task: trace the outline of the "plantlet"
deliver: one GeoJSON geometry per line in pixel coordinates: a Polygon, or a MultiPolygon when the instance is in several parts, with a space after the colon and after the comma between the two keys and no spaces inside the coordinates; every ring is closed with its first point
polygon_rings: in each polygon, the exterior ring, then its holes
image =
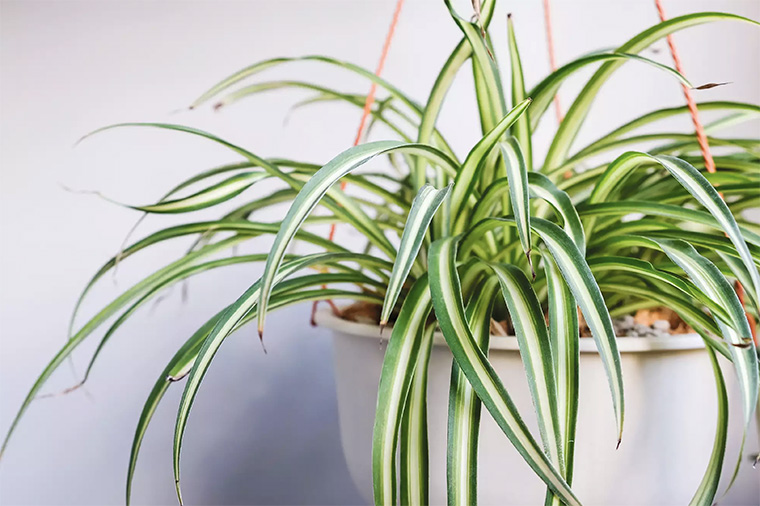
{"type": "MultiPolygon", "coordinates": [[[[48,378],[82,341],[110,322],[88,367],[126,319],[161,291],[196,274],[238,263],[262,262],[263,276],[189,337],[160,374],[140,416],[133,443],[127,481],[127,503],[142,438],[158,404],[171,384],[184,379],[174,438],[174,471],[180,500],[180,459],[185,425],[204,376],[217,350],[232,332],[255,320],[263,340],[267,314],[274,309],[306,301],[347,299],[382,306],[379,327],[391,326],[378,395],[373,445],[374,494],[376,504],[427,504],[426,381],[433,332],[440,329],[453,355],[448,448],[449,499],[452,504],[474,503],[478,428],[481,402],[528,464],[547,485],[547,504],[580,504],[572,489],[574,436],[577,413],[579,309],[595,341],[609,381],[619,444],[624,432],[624,382],[612,319],[645,308],[667,306],[704,339],[715,373],[720,410],[713,451],[692,503],[713,504],[725,458],[728,406],[719,360],[731,361],[740,385],[745,432],[758,400],[758,358],[747,313],[757,319],[760,299],[760,226],[741,217],[741,211],[759,205],[759,140],[709,137],[712,145],[721,147],[716,173],[706,173],[695,135],[669,132],[636,133],[662,119],[689,113],[686,106],[657,110],[630,121],[578,150],[573,143],[600,88],[625,62],[654,66],[666,77],[693,87],[679,72],[639,55],[654,42],[681,29],[713,21],[755,22],[731,14],[701,13],[678,17],[644,30],[614,50],[588,54],[561,67],[530,89],[526,88],[512,21],[508,22],[509,83],[505,85],[488,38],[495,0],[479,5],[475,23],[460,16],[446,3],[463,36],[440,72],[424,106],[388,82],[351,63],[320,56],[264,60],[229,77],[198,98],[193,109],[213,101],[222,106],[265,91],[293,88],[315,91],[314,102],[335,101],[362,107],[366,97],[304,81],[259,81],[260,74],[274,67],[307,60],[371,80],[385,96],[371,110],[372,120],[396,133],[398,139],[369,142],[344,151],[326,164],[264,158],[206,132],[174,124],[120,124],[101,129],[141,126],[181,132],[223,145],[240,156],[242,161],[208,170],[176,185],[156,204],[132,207],[146,214],[187,214],[231,201],[238,207],[215,220],[187,223],[160,230],[124,248],[95,274],[78,301],[74,315],[94,284],[130,256],[161,242],[184,237],[195,239],[188,253],[140,280],[76,330],[73,318],[69,341],[49,363],[25,399],[2,447],[48,378]],[[518,340],[538,423],[538,437],[529,430],[487,358],[491,322],[508,318],[518,340]],[[483,137],[460,159],[434,125],[456,74],[470,61],[483,137]],[[532,147],[532,135],[565,79],[588,66],[599,66],[573,101],[541,164],[532,147]],[[309,230],[326,222],[350,225],[366,239],[366,249],[357,253],[309,230]],[[275,236],[270,250],[261,254],[218,256],[239,244],[264,235],[275,236]],[[250,219],[253,212],[292,200],[282,221],[267,224],[250,219]],[[399,173],[364,171],[368,163],[388,157],[399,173]],[[278,179],[283,188],[266,195],[256,194],[257,182],[278,179]],[[312,244],[318,252],[302,255],[287,254],[294,241],[312,244]],[[645,141],[657,144],[646,153],[624,149],[645,141]],[[341,180],[361,191],[344,193],[335,186],[341,180]],[[745,288],[744,304],[733,289],[736,280],[745,288]]],[[[723,101],[699,103],[699,109],[722,115],[707,128],[711,134],[730,123],[758,117],[760,106],[723,101]]]]}

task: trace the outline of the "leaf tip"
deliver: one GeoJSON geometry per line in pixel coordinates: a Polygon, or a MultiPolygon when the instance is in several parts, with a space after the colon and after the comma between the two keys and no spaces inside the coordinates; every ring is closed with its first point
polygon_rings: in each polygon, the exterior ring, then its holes
{"type": "Polygon", "coordinates": [[[698,86],[691,88],[694,90],[705,90],[709,89],[726,85],[733,84],[732,82],[722,82],[718,83],[708,83],[698,86]]]}
{"type": "Polygon", "coordinates": [[[532,278],[532,282],[536,280],[536,271],[535,271],[531,255],[532,250],[528,249],[525,254],[528,262],[531,273],[532,278]]]}
{"type": "Polygon", "coordinates": [[[180,506],[184,506],[184,502],[182,496],[179,476],[175,477],[175,487],[178,500],[180,506]]]}
{"type": "Polygon", "coordinates": [[[384,320],[379,323],[379,331],[381,337],[382,335],[384,330],[387,325],[387,320],[384,320]]]}
{"type": "Polygon", "coordinates": [[[619,437],[617,441],[616,448],[616,450],[619,449],[620,445],[622,441],[622,437],[619,437]]]}
{"type": "Polygon", "coordinates": [[[265,355],[269,353],[268,352],[266,347],[263,341],[263,333],[261,332],[259,332],[259,337],[261,346],[263,351],[265,355]]]}

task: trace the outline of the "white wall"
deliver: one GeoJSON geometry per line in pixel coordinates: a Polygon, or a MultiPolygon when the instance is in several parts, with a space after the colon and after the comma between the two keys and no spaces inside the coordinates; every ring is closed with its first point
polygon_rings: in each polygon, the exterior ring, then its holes
{"type": "MultiPolygon", "coordinates": [[[[302,94],[265,95],[216,114],[206,111],[172,114],[217,80],[251,62],[273,56],[323,53],[374,67],[393,7],[393,1],[212,2],[4,1],[0,4],[0,408],[0,432],[5,433],[17,408],[37,374],[65,339],[69,313],[79,292],[96,267],[116,251],[136,214],[93,197],[65,192],[58,183],[79,189],[97,189],[116,199],[132,203],[149,203],[182,177],[236,158],[202,140],[164,132],[135,130],[113,131],[71,148],[79,136],[99,126],[122,121],[170,121],[202,127],[264,155],[323,161],[350,145],[358,119],[358,111],[341,106],[316,108],[296,113],[285,127],[280,119],[302,94]]],[[[253,329],[237,334],[223,346],[198,396],[187,432],[183,463],[184,493],[190,503],[258,504],[351,504],[360,500],[348,476],[339,446],[329,336],[308,326],[308,306],[277,313],[268,320],[266,357],[262,353],[253,329]]],[[[34,402],[0,464],[0,500],[4,504],[121,504],[128,453],[136,420],[151,385],[175,348],[205,319],[256,279],[258,268],[245,266],[192,280],[186,305],[176,292],[153,311],[144,310],[122,328],[105,352],[84,392],[34,402]]],[[[723,23],[691,29],[676,36],[687,73],[693,82],[732,81],[732,85],[700,93],[700,97],[760,102],[760,31],[747,26],[723,23]]],[[[446,56],[460,36],[440,1],[409,0],[402,16],[385,75],[421,100],[446,56]]],[[[612,47],[657,20],[650,0],[620,2],[555,0],[555,27],[560,62],[599,47],[612,47]]],[[[678,84],[649,68],[629,63],[603,91],[581,140],[649,109],[683,103],[678,84]]],[[[171,434],[180,389],[173,388],[161,406],[145,440],[135,482],[135,503],[170,504],[175,503],[171,471],[171,434]]],[[[529,83],[534,83],[547,69],[540,2],[503,2],[494,26],[502,24],[508,8],[513,11],[529,83]]],[[[455,87],[440,124],[458,150],[465,150],[478,135],[467,71],[455,87]]],[[[117,288],[107,279],[84,309],[90,313],[140,274],[182,250],[176,246],[141,255],[120,269],[117,288]]],[[[727,10],[760,19],[760,3],[753,1],[664,1],[671,16],[696,10],[727,10]]],[[[274,71],[279,76],[299,76],[363,92],[365,83],[314,64],[274,71]]],[[[54,393],[74,382],[66,366],[45,387],[54,393]]],[[[669,63],[664,42],[647,55],[669,63]]],[[[172,222],[153,217],[138,235],[172,222]]],[[[76,355],[76,370],[83,371],[91,346],[76,355]]],[[[758,137],[758,123],[744,127],[743,135],[758,137]]],[[[503,48],[504,34],[497,30],[496,47],[503,48]]]]}

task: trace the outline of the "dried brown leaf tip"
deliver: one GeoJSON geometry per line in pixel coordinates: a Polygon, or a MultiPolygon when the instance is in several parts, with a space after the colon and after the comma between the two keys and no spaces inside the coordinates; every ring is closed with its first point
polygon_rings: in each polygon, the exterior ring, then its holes
{"type": "Polygon", "coordinates": [[[481,19],[482,5],[481,0],[471,0],[474,12],[474,14],[471,21],[478,25],[482,39],[483,39],[486,50],[490,59],[493,61],[494,57],[489,46],[486,32],[481,19]]]}
{"type": "Polygon", "coordinates": [[[697,90],[705,90],[709,89],[726,85],[733,84],[730,82],[723,82],[719,83],[709,83],[698,86],[693,89],[697,90]]]}

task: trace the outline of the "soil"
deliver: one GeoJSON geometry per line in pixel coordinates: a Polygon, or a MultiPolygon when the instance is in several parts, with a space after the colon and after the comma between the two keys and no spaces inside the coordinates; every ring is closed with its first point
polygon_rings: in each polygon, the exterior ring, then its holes
{"type": "MultiPolygon", "coordinates": [[[[645,337],[649,335],[687,334],[695,332],[673,310],[663,307],[658,308],[640,309],[633,316],[614,320],[617,335],[621,336],[629,332],[645,337]]],[[[368,324],[379,324],[381,310],[381,306],[369,302],[359,301],[341,309],[338,316],[349,321],[368,324]]],[[[491,320],[491,334],[505,336],[514,334],[510,322],[491,320]]],[[[579,324],[581,337],[592,337],[589,329],[582,315],[579,310],[579,324]]]]}

